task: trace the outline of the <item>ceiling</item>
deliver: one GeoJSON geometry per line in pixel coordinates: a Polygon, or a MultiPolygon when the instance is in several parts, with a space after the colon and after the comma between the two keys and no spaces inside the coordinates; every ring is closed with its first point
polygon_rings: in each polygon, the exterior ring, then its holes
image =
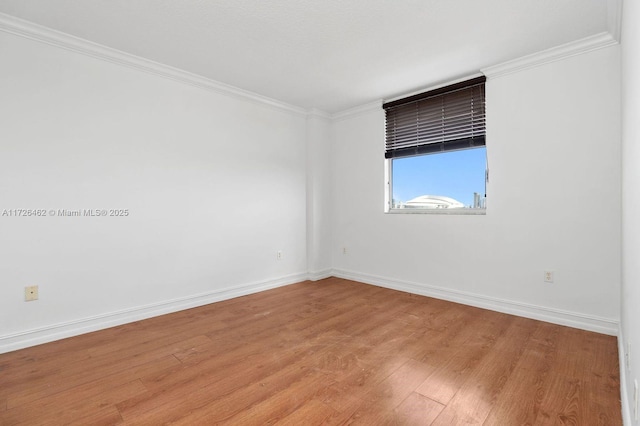
{"type": "Polygon", "coordinates": [[[611,20],[611,0],[0,0],[0,12],[20,18],[100,44],[197,74],[207,78],[300,107],[334,113],[381,99],[386,99],[475,73],[483,68],[562,44],[607,31],[611,20]]]}

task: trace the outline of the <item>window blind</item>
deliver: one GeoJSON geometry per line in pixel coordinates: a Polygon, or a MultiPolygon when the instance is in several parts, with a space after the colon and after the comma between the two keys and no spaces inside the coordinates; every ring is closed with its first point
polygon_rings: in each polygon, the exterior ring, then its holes
{"type": "Polygon", "coordinates": [[[485,145],[485,76],[477,78],[383,104],[386,117],[386,143],[385,158],[395,158],[472,148],[485,145]]]}

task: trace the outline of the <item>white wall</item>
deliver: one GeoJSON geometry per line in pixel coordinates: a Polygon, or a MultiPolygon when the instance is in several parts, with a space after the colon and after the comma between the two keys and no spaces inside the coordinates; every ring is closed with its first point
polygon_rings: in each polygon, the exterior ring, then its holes
{"type": "Polygon", "coordinates": [[[300,280],[306,278],[306,116],[269,106],[226,96],[5,33],[0,33],[0,137],[0,214],[2,209],[130,209],[129,217],[0,217],[0,351],[136,318],[300,280]],[[24,303],[23,286],[38,284],[41,300],[24,303]],[[283,250],[284,259],[277,261],[276,251],[283,250]]]}
{"type": "Polygon", "coordinates": [[[594,330],[614,333],[619,318],[620,244],[619,48],[611,47],[490,80],[488,86],[490,184],[487,216],[384,215],[384,117],[381,109],[359,108],[332,121],[320,112],[305,115],[238,98],[226,96],[5,33],[0,33],[0,118],[0,213],[5,209],[130,209],[128,218],[53,217],[33,218],[0,216],[0,352],[82,332],[297,281],[334,274],[360,280],[594,330]],[[40,301],[24,303],[23,286],[40,285],[40,301]],[[556,284],[543,284],[542,270],[554,269],[556,284]]]}
{"type": "Polygon", "coordinates": [[[623,413],[626,417],[626,424],[639,424],[631,418],[633,411],[632,399],[634,394],[633,385],[634,380],[640,380],[640,189],[640,43],[640,29],[637,24],[640,20],[640,4],[634,0],[628,0],[623,3],[622,47],[622,185],[623,190],[622,231],[623,248],[622,253],[622,304],[620,345],[623,413]],[[626,368],[625,355],[628,345],[631,345],[630,368],[626,368]]]}
{"type": "Polygon", "coordinates": [[[615,46],[487,80],[488,146],[490,177],[487,214],[483,216],[384,214],[384,114],[380,108],[336,121],[334,147],[334,231],[333,260],[338,275],[374,283],[600,331],[616,333],[619,316],[620,272],[620,148],[619,137],[620,91],[619,47],[615,46]],[[555,270],[555,284],[543,283],[543,270],[555,270]]]}

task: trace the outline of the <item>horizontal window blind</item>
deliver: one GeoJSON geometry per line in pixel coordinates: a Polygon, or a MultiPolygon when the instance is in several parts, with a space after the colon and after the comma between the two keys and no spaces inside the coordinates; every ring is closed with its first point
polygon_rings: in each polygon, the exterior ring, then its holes
{"type": "Polygon", "coordinates": [[[386,117],[386,143],[385,158],[395,158],[471,148],[485,145],[485,85],[486,77],[482,76],[470,80],[383,104],[386,117]]]}

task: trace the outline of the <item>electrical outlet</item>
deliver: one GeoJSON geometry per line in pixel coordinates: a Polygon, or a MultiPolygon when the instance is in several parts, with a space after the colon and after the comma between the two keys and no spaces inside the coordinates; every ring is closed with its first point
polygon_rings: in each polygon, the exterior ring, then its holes
{"type": "Polygon", "coordinates": [[[552,271],[544,271],[544,282],[551,283],[555,282],[554,281],[554,272],[552,271]]]}
{"type": "Polygon", "coordinates": [[[347,249],[348,248],[344,247],[342,249],[342,254],[345,255],[347,254],[347,249]]]}
{"type": "Polygon", "coordinates": [[[277,260],[282,260],[283,256],[283,255],[282,251],[278,250],[276,256],[277,260]]]}
{"type": "Polygon", "coordinates": [[[34,286],[29,286],[25,287],[25,301],[33,301],[38,300],[38,286],[36,285],[34,286]]]}

